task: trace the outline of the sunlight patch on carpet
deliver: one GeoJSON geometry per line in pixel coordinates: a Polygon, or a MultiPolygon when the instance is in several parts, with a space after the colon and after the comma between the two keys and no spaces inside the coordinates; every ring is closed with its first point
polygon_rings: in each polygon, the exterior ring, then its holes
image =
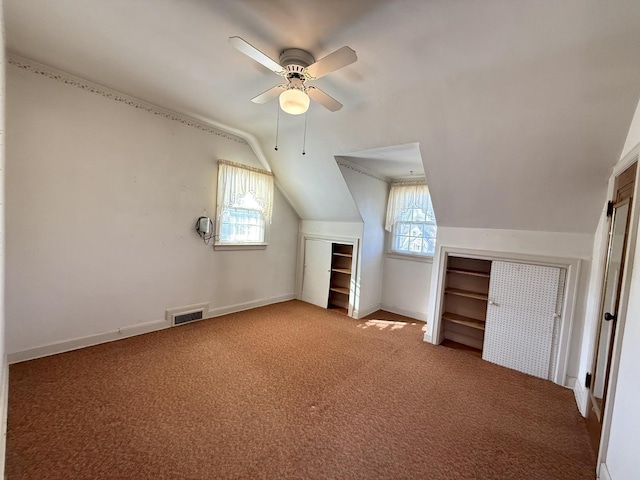
{"type": "MultiPolygon", "coordinates": [[[[381,330],[387,329],[394,330],[404,328],[409,323],[405,322],[384,320],[371,319],[363,323],[358,325],[358,328],[367,329],[365,328],[375,327],[381,330]]],[[[415,323],[412,324],[415,325],[415,323]]]]}

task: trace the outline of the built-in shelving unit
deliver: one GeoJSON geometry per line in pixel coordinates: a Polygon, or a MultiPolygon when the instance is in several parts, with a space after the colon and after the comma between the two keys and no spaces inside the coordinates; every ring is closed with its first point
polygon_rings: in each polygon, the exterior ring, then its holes
{"type": "Polygon", "coordinates": [[[444,328],[444,339],[461,344],[481,352],[483,343],[485,326],[491,267],[491,261],[487,260],[453,256],[449,256],[447,260],[444,306],[442,317],[444,328]]]}
{"type": "Polygon", "coordinates": [[[488,299],[488,293],[484,293],[452,288],[445,289],[445,293],[448,294],[471,298],[487,301],[488,299]]]}
{"type": "Polygon", "coordinates": [[[332,248],[331,278],[330,283],[328,308],[337,310],[345,314],[348,313],[352,269],[353,249],[353,245],[333,243],[332,248]]]}

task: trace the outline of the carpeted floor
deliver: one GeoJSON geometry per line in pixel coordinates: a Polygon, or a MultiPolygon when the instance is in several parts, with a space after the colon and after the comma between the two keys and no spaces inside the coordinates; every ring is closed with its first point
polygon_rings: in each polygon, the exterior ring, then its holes
{"type": "Polygon", "coordinates": [[[585,423],[577,411],[571,390],[488,363],[463,352],[422,342],[422,323],[395,316],[358,321],[299,301],[291,301],[11,366],[6,469],[8,479],[466,479],[594,479],[595,460],[585,423]]]}

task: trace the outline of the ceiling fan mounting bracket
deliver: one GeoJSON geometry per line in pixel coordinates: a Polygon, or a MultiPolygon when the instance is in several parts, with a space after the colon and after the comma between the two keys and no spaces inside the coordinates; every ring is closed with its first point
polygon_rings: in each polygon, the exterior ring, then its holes
{"type": "Polygon", "coordinates": [[[310,65],[316,62],[315,61],[314,57],[308,52],[304,50],[295,48],[291,48],[283,51],[280,55],[279,59],[281,64],[285,69],[289,70],[289,66],[295,67],[299,67],[300,72],[310,65]]]}

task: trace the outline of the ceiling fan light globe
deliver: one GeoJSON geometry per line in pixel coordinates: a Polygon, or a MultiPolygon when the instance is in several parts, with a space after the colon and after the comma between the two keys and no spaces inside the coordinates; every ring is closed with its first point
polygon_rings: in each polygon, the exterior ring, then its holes
{"type": "Polygon", "coordinates": [[[306,93],[296,88],[291,88],[281,93],[279,97],[280,108],[285,112],[292,115],[297,115],[305,113],[309,107],[310,99],[306,93]]]}

